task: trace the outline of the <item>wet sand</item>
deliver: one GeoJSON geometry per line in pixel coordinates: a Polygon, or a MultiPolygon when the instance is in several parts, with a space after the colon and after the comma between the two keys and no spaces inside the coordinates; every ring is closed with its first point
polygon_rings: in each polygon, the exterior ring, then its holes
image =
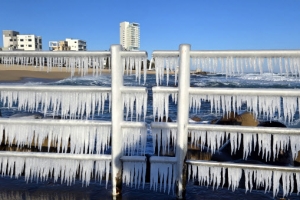
{"type": "MultiPolygon", "coordinates": [[[[21,80],[25,78],[34,78],[47,79],[58,80],[65,79],[71,77],[71,72],[66,70],[68,69],[66,68],[62,68],[54,67],[50,70],[52,71],[47,72],[47,66],[42,69],[38,67],[32,66],[10,65],[6,65],[0,64],[0,81],[3,82],[10,82],[17,81],[21,80]]],[[[109,69],[105,69],[100,72],[103,74],[108,74],[111,72],[109,69]]],[[[74,74],[75,77],[81,76],[77,69],[74,74]]],[[[88,71],[88,75],[93,75],[93,69],[89,69],[88,71]]],[[[147,71],[147,74],[155,74],[154,70],[150,71],[147,71]]],[[[134,70],[133,70],[132,74],[135,74],[134,70]]],[[[143,70],[142,73],[143,75],[143,70]]]]}

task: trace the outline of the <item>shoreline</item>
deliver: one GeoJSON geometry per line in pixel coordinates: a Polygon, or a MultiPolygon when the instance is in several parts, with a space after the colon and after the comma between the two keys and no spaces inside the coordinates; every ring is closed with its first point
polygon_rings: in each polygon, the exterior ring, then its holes
{"type": "MultiPolygon", "coordinates": [[[[10,65],[0,64],[0,82],[11,82],[20,81],[27,78],[36,78],[43,79],[56,80],[60,80],[68,78],[71,78],[71,71],[67,71],[67,68],[64,68],[52,67],[51,71],[47,72],[47,65],[43,68],[33,66],[29,65],[28,66],[14,65],[10,65]]],[[[102,71],[101,69],[101,74],[110,74],[111,70],[107,69],[103,69],[102,71]]],[[[81,77],[81,73],[77,73],[80,71],[76,70],[73,76],[72,77],[81,77]]],[[[92,76],[93,74],[93,70],[91,67],[89,70],[88,68],[88,74],[85,76],[89,75],[92,76]]],[[[155,70],[147,70],[147,74],[155,74],[155,70]]],[[[135,70],[132,70],[132,74],[135,74],[135,70]]],[[[145,73],[142,70],[141,74],[145,73]]],[[[99,74],[101,77],[100,73],[99,74]]]]}

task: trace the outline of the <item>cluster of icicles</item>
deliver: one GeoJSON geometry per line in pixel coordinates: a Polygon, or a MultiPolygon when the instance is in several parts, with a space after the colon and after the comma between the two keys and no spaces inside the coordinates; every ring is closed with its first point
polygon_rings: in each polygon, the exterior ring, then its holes
{"type": "Polygon", "coordinates": [[[158,188],[158,184],[160,181],[160,185],[159,190],[161,192],[163,187],[163,192],[166,192],[167,189],[168,194],[170,193],[171,189],[174,194],[174,189],[176,178],[176,173],[175,175],[176,169],[176,164],[170,163],[159,163],[153,162],[155,163],[151,163],[151,167],[150,184],[150,188],[157,192],[158,188]]]}
{"type": "Polygon", "coordinates": [[[106,63],[109,62],[109,57],[97,56],[85,56],[79,57],[81,56],[71,57],[27,57],[3,56],[2,59],[2,64],[9,65],[13,65],[18,64],[23,66],[27,66],[30,65],[38,67],[42,69],[46,66],[48,72],[52,71],[53,66],[54,67],[59,67],[62,71],[63,67],[64,67],[66,71],[71,72],[72,77],[75,73],[76,69],[78,70],[78,74],[80,74],[84,76],[88,74],[88,69],[91,68],[93,69],[93,75],[99,75],[104,68],[106,63]]]}
{"type": "MultiPolygon", "coordinates": [[[[289,123],[293,123],[295,114],[300,108],[298,97],[291,97],[269,96],[246,96],[224,95],[206,95],[190,94],[189,97],[190,100],[189,105],[190,109],[196,112],[200,111],[202,102],[210,102],[211,112],[220,115],[220,114],[227,115],[231,112],[237,113],[242,111],[242,106],[246,106],[248,111],[253,112],[255,118],[261,117],[268,120],[273,118],[274,116],[283,117],[283,121],[289,123]]],[[[177,101],[177,93],[171,92],[154,92],[153,95],[153,116],[161,119],[165,116],[168,117],[169,113],[169,100],[171,94],[172,100],[176,105],[177,101]]]]}
{"type": "Polygon", "coordinates": [[[48,109],[52,111],[53,116],[57,115],[61,115],[62,118],[67,118],[73,119],[77,117],[83,119],[84,115],[87,120],[91,115],[93,118],[97,107],[98,114],[105,112],[104,111],[105,101],[109,100],[109,110],[110,112],[111,98],[111,92],[85,92],[61,91],[60,92],[58,88],[57,91],[21,91],[5,91],[7,90],[0,91],[0,99],[5,107],[12,108],[16,104],[19,110],[23,110],[31,112],[35,112],[40,111],[47,115],[48,109]]]}
{"type": "Polygon", "coordinates": [[[267,162],[272,158],[275,159],[279,156],[278,155],[281,150],[286,151],[291,147],[293,159],[297,159],[298,151],[300,151],[300,145],[299,143],[300,139],[300,135],[287,135],[277,134],[259,133],[261,134],[253,133],[227,133],[223,132],[219,131],[208,131],[190,130],[191,144],[195,146],[201,145],[202,149],[207,142],[207,146],[211,149],[212,154],[221,147],[226,139],[229,139],[231,144],[231,153],[235,153],[239,149],[242,143],[243,149],[243,158],[246,159],[256,147],[258,144],[259,155],[261,154],[263,159],[264,157],[267,162]],[[273,140],[273,146],[272,143],[273,140]],[[273,153],[273,155],[270,154],[273,153]]]}
{"type": "Polygon", "coordinates": [[[61,183],[66,183],[69,185],[74,184],[76,179],[76,175],[79,175],[79,177],[82,181],[82,185],[84,185],[88,186],[92,177],[101,182],[103,176],[106,175],[106,185],[107,185],[109,176],[110,166],[110,160],[102,160],[98,161],[88,160],[65,159],[54,158],[56,159],[48,158],[20,157],[12,156],[8,157],[2,156],[4,157],[0,157],[0,169],[2,176],[7,175],[13,177],[18,178],[24,173],[25,177],[25,181],[47,181],[49,177],[53,177],[55,183],[60,177],[61,183]]]}
{"type": "Polygon", "coordinates": [[[297,185],[297,195],[300,191],[300,173],[298,172],[294,173],[294,172],[279,171],[275,170],[273,171],[269,170],[251,169],[231,168],[227,168],[227,172],[228,176],[226,177],[226,167],[216,167],[193,165],[189,165],[188,170],[188,178],[192,177],[193,180],[198,180],[200,185],[211,185],[217,188],[220,186],[224,186],[226,178],[228,181],[228,187],[231,187],[233,191],[238,188],[240,180],[242,176],[242,171],[244,171],[245,179],[245,186],[246,192],[253,189],[254,185],[257,188],[264,187],[266,192],[271,190],[273,187],[273,198],[279,193],[280,179],[282,180],[283,196],[286,196],[290,194],[294,191],[294,176],[295,174],[297,185]]]}
{"type": "Polygon", "coordinates": [[[131,75],[133,70],[135,70],[135,76],[138,81],[140,85],[141,75],[142,70],[143,68],[144,76],[144,84],[146,83],[147,67],[147,57],[122,57],[123,74],[124,74],[126,70],[126,74],[129,75],[131,75]]]}
{"type": "Polygon", "coordinates": [[[142,183],[143,190],[144,188],[146,176],[146,163],[144,162],[123,162],[123,167],[122,182],[126,184],[128,186],[133,187],[134,184],[135,188],[139,188],[141,183],[142,183]]]}
{"type": "Polygon", "coordinates": [[[0,133],[4,133],[2,138],[2,134],[0,134],[1,141],[4,140],[4,143],[10,146],[13,144],[17,145],[17,147],[23,147],[26,145],[31,147],[31,145],[36,146],[40,150],[42,149],[43,145],[48,147],[48,152],[51,146],[58,147],[56,152],[66,153],[68,150],[68,146],[70,149],[70,153],[75,154],[95,154],[105,153],[110,143],[111,133],[111,126],[92,125],[88,126],[68,120],[60,125],[49,124],[45,125],[41,124],[0,124],[0,133]]]}
{"type": "Polygon", "coordinates": [[[126,109],[126,121],[128,118],[130,112],[130,118],[132,122],[134,115],[134,107],[135,109],[135,113],[136,121],[140,121],[142,115],[143,113],[144,120],[145,122],[145,119],[147,111],[147,96],[148,96],[147,92],[144,93],[141,92],[137,93],[122,93],[123,100],[123,104],[126,109]]]}
{"type": "MultiPolygon", "coordinates": [[[[13,65],[17,64],[23,66],[27,66],[29,65],[38,67],[42,70],[46,66],[48,72],[52,71],[52,67],[57,67],[68,72],[71,72],[71,76],[75,76],[74,75],[76,71],[83,76],[87,75],[89,69],[93,69],[93,75],[96,76],[100,75],[102,71],[107,65],[110,61],[110,57],[102,56],[78,56],[71,57],[57,57],[53,56],[45,57],[39,57],[29,56],[25,57],[11,56],[2,56],[1,58],[2,62],[0,63],[7,65],[13,65]]],[[[142,69],[144,68],[143,73],[144,71],[144,83],[146,82],[147,62],[147,57],[122,57],[123,70],[124,74],[126,69],[127,75],[129,74],[131,75],[133,70],[135,70],[135,74],[136,78],[140,83],[142,69]]]]}
{"type": "MultiPolygon", "coordinates": [[[[56,91],[25,91],[21,90],[9,91],[4,90],[0,91],[0,99],[5,107],[12,108],[17,104],[18,110],[23,110],[31,112],[38,111],[43,112],[45,116],[49,110],[52,110],[52,116],[59,115],[63,118],[68,118],[72,119],[79,118],[83,119],[83,118],[87,119],[91,117],[93,118],[97,109],[98,113],[98,116],[101,112],[103,114],[105,106],[105,102],[108,101],[109,102],[109,106],[108,110],[111,111],[111,92],[87,92],[59,91],[59,87],[56,91]]],[[[123,93],[123,105],[127,108],[126,117],[127,120],[129,113],[131,114],[131,121],[134,114],[134,107],[135,109],[136,120],[140,119],[144,112],[144,120],[147,110],[147,92],[143,93],[123,93]]]]}
{"type": "MultiPolygon", "coordinates": [[[[48,152],[51,146],[58,147],[56,152],[66,153],[69,146],[71,154],[103,154],[109,147],[111,135],[111,125],[101,125],[101,123],[94,125],[81,124],[80,122],[72,121],[65,121],[59,124],[50,123],[46,125],[42,124],[7,124],[0,124],[0,132],[4,135],[0,134],[0,142],[2,142],[2,137],[4,143],[10,146],[14,143],[18,147],[23,147],[26,145],[30,147],[32,145],[38,147],[39,150],[44,146],[48,147],[48,152]]],[[[122,128],[123,137],[122,135],[123,146],[122,147],[124,154],[132,155],[136,152],[140,152],[145,155],[147,132],[146,126],[143,128],[122,128]]]]}
{"type": "Polygon", "coordinates": [[[158,155],[163,154],[169,154],[171,150],[176,151],[176,144],[177,128],[162,128],[164,129],[158,128],[152,128],[152,134],[153,140],[152,138],[153,146],[153,150],[155,153],[156,145],[157,144],[158,155]],[[162,147],[162,151],[161,149],[162,147]]]}
{"type": "MultiPolygon", "coordinates": [[[[231,76],[243,74],[245,70],[252,70],[255,72],[263,73],[266,66],[269,73],[273,73],[275,70],[273,69],[279,69],[279,73],[284,75],[291,76],[289,75],[299,77],[300,75],[300,58],[296,57],[275,57],[277,58],[269,57],[250,57],[246,58],[238,57],[217,57],[213,58],[209,57],[191,57],[191,66],[199,71],[203,71],[213,73],[222,73],[227,76],[231,76]]],[[[164,70],[166,70],[166,76],[167,78],[166,83],[168,86],[170,72],[175,71],[175,85],[177,81],[178,66],[179,66],[178,57],[158,57],[154,57],[155,63],[156,77],[156,81],[157,85],[161,85],[164,78],[164,70]]]]}

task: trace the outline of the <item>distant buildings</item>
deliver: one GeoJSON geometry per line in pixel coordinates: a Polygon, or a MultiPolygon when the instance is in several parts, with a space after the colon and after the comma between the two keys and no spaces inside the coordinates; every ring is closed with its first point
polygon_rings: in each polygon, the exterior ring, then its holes
{"type": "Polygon", "coordinates": [[[42,50],[42,37],[31,34],[27,35],[21,34],[19,32],[11,30],[3,30],[3,50],[42,50]]]}
{"type": "Polygon", "coordinates": [[[137,23],[130,23],[125,21],[120,23],[120,43],[126,51],[127,50],[131,51],[135,50],[139,50],[140,46],[140,25],[137,23]]]}
{"type": "Polygon", "coordinates": [[[50,41],[49,44],[49,50],[52,51],[85,51],[87,50],[86,46],[87,48],[86,42],[82,40],[69,38],[65,38],[67,39],[64,41],[50,41]]]}

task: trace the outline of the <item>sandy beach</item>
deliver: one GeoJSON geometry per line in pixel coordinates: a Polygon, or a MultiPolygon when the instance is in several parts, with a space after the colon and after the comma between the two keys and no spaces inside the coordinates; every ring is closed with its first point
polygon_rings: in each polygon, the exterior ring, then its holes
{"type": "MultiPolygon", "coordinates": [[[[32,66],[10,65],[6,65],[0,64],[0,81],[3,82],[12,82],[21,80],[24,78],[36,78],[47,79],[58,80],[65,79],[71,77],[71,72],[67,71],[66,68],[63,68],[53,67],[50,72],[47,72],[47,66],[42,69],[38,67],[32,66]]],[[[109,74],[111,70],[105,69],[100,73],[105,74],[109,74]]],[[[93,69],[89,69],[88,74],[88,75],[92,75],[93,73],[93,69]]],[[[155,74],[155,73],[154,69],[153,71],[147,71],[147,74],[155,74]]],[[[77,70],[74,75],[75,77],[78,76],[82,76],[78,72],[77,70]]],[[[135,73],[133,70],[133,74],[135,73]]]]}

